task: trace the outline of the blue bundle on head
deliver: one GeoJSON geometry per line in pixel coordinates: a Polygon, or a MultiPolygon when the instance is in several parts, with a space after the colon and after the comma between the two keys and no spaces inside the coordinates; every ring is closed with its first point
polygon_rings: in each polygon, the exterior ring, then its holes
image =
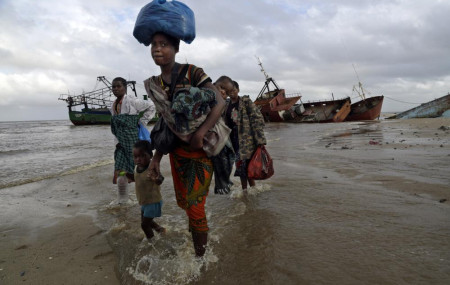
{"type": "Polygon", "coordinates": [[[142,8],[137,17],[133,33],[134,37],[141,43],[148,47],[151,43],[151,39],[154,33],[159,32],[163,32],[171,36],[184,41],[189,44],[195,39],[195,19],[193,11],[187,6],[185,4],[178,1],[154,0],[142,8]]]}

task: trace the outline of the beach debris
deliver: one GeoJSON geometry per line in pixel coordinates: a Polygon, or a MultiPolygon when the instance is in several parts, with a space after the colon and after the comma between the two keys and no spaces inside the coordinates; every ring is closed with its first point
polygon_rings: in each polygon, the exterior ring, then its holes
{"type": "Polygon", "coordinates": [[[70,203],[65,206],[67,207],[71,207],[72,205],[70,203]]]}
{"type": "Polygon", "coordinates": [[[369,140],[369,144],[372,145],[379,145],[379,142],[371,140],[370,142],[369,140]]]}
{"type": "Polygon", "coordinates": [[[29,247],[26,245],[22,245],[16,248],[14,249],[17,250],[26,249],[29,247]]]}
{"type": "Polygon", "coordinates": [[[442,126],[437,129],[445,131],[450,130],[450,126],[442,126]]]}
{"type": "Polygon", "coordinates": [[[20,274],[20,276],[24,276],[25,275],[25,271],[22,271],[20,274]]]}
{"type": "Polygon", "coordinates": [[[439,202],[442,203],[446,202],[448,200],[444,198],[442,199],[440,199],[439,202]]]}
{"type": "Polygon", "coordinates": [[[349,148],[346,144],[345,146],[342,146],[341,149],[350,149],[350,146],[349,148]]]}

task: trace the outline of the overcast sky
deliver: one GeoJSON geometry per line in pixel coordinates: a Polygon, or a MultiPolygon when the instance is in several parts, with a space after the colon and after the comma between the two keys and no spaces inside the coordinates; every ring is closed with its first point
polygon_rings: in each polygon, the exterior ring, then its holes
{"type": "MultiPolygon", "coordinates": [[[[450,0],[342,0],[338,1],[312,0],[188,0],[183,1],[195,12],[197,37],[190,45],[182,43],[176,60],[181,63],[188,62],[202,67],[214,81],[221,75],[227,75],[240,83],[242,95],[248,93],[254,100],[264,84],[265,77],[261,72],[255,55],[260,58],[267,73],[288,93],[301,92],[303,102],[330,99],[333,92],[335,98],[351,97],[353,102],[358,100],[352,89],[358,82],[356,71],[369,96],[386,95],[382,112],[403,111],[447,94],[450,90],[450,0]]],[[[152,75],[159,74],[159,70],[151,58],[149,48],[137,42],[132,33],[138,12],[149,1],[133,0],[122,1],[116,0],[0,0],[0,121],[68,119],[66,104],[58,99],[60,94],[69,92],[74,95],[95,89],[97,76],[102,75],[109,79],[119,76],[140,82],[152,75]]],[[[139,95],[146,94],[140,83],[137,88],[139,95]]]]}

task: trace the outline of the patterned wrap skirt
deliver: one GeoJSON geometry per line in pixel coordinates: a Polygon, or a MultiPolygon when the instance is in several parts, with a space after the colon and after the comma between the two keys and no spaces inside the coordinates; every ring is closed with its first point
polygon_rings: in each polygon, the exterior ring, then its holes
{"type": "Polygon", "coordinates": [[[206,232],[209,230],[205,212],[205,204],[213,174],[213,167],[211,159],[207,157],[206,153],[202,150],[193,151],[187,145],[183,145],[176,148],[170,155],[170,161],[176,199],[179,207],[185,210],[189,219],[189,230],[195,232],[206,232]]]}

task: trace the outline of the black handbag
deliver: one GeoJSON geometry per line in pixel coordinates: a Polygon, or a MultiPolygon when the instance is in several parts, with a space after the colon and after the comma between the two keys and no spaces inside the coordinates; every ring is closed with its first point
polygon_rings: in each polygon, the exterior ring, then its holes
{"type": "Polygon", "coordinates": [[[177,143],[175,135],[172,131],[167,125],[163,117],[160,117],[154,126],[150,134],[151,142],[154,148],[159,152],[165,154],[169,153],[175,149],[177,143]]]}
{"type": "MultiPolygon", "coordinates": [[[[167,154],[173,151],[176,147],[179,142],[178,138],[168,126],[163,117],[161,116],[155,124],[150,134],[151,141],[153,148],[162,153],[167,154]]],[[[173,67],[171,76],[170,97],[172,97],[175,89],[176,83],[179,79],[184,77],[188,69],[189,65],[185,65],[182,70],[180,74],[178,74],[179,64],[175,63],[173,67]]]]}

